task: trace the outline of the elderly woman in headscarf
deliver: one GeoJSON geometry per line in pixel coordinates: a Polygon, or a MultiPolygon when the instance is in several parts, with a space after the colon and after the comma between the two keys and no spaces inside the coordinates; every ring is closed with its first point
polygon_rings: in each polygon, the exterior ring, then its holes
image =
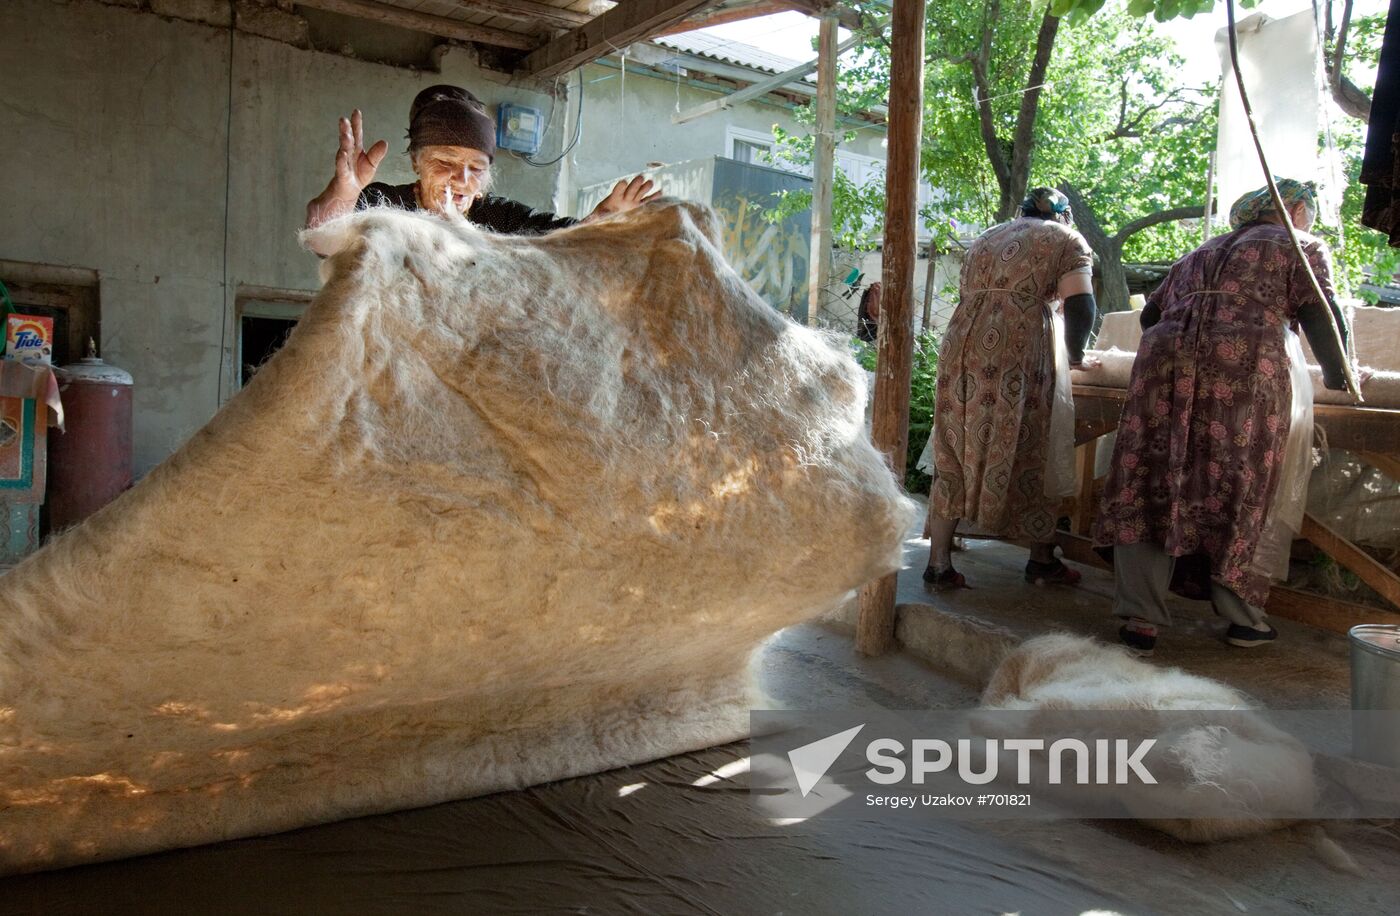
{"type": "MultiPolygon", "coordinates": [[[[494,124],[480,100],[465,88],[440,84],[421,91],[414,99],[409,114],[408,151],[417,182],[394,186],[372,180],[389,147],[383,139],[364,150],[362,115],[359,110],[339,122],[340,143],[333,177],[323,192],[308,203],[306,225],[308,229],[358,208],[388,206],[465,217],[469,222],[498,233],[523,235],[540,234],[576,224],[578,220],[535,211],[527,205],[488,193],[496,149],[494,124]]],[[[660,195],[651,182],[640,177],[620,182],[584,221],[633,209],[660,195]]]]}
{"type": "Polygon", "coordinates": [[[1074,585],[1081,576],[1056,558],[1054,540],[1060,498],[1072,491],[1073,418],[1068,369],[1080,364],[1096,313],[1091,281],[1092,253],[1086,241],[1073,227],[1069,200],[1055,189],[1037,188],[1023,201],[1020,217],[985,231],[968,250],[961,273],[959,303],[949,323],[940,352],[931,450],[934,470],[930,501],[931,554],[923,581],[937,589],[967,584],[951,563],[952,542],[960,520],[965,520],[977,533],[1027,540],[1033,544],[1024,576],[1029,583],[1074,585]]]}
{"type": "Polygon", "coordinates": [[[1320,364],[1327,388],[1345,389],[1347,324],[1333,294],[1328,252],[1321,241],[1307,234],[1317,215],[1314,185],[1281,179],[1277,184],[1287,212],[1278,212],[1267,188],[1245,195],[1230,209],[1231,232],[1212,239],[1175,263],[1142,312],[1143,338],[1134,364],[1094,536],[1096,545],[1111,549],[1115,567],[1114,614],[1125,620],[1119,638],[1143,655],[1152,653],[1160,627],[1172,622],[1165,601],[1168,591],[1210,602],[1228,622],[1227,643],[1241,647],[1255,647],[1277,638],[1263,610],[1270,582],[1254,558],[1280,483],[1293,405],[1293,375],[1301,349],[1294,340],[1294,360],[1288,354],[1290,328],[1302,327],[1320,364]],[[1290,219],[1323,295],[1319,297],[1282,223],[1290,219]]]}

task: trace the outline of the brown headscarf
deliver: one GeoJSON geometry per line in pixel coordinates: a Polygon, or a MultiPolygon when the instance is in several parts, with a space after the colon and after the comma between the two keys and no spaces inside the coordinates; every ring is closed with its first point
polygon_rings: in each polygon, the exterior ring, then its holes
{"type": "Polygon", "coordinates": [[[420,92],[411,105],[408,135],[410,152],[429,145],[459,146],[479,150],[494,161],[495,145],[495,126],[480,100],[466,89],[445,84],[430,87],[420,92]]]}

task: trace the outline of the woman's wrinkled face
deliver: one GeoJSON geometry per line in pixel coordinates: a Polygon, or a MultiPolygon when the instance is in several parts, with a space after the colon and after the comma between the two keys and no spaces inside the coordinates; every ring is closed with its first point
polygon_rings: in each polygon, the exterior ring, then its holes
{"type": "Polygon", "coordinates": [[[465,214],[473,203],[486,189],[491,162],[485,153],[471,148],[455,146],[425,146],[415,152],[412,158],[414,169],[419,176],[418,195],[422,205],[444,214],[465,214]]]}

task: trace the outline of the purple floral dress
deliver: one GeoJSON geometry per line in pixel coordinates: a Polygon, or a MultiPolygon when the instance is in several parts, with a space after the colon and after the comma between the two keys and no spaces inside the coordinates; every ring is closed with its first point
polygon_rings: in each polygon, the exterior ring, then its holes
{"type": "Polygon", "coordinates": [[[1144,333],[1132,373],[1094,536],[1096,546],[1158,543],[1169,555],[1189,559],[1178,564],[1171,589],[1190,598],[1207,598],[1212,579],[1258,608],[1264,606],[1270,582],[1250,568],[1269,505],[1277,488],[1290,421],[1291,385],[1283,331],[1306,313],[1304,326],[1327,371],[1329,388],[1338,386],[1340,350],[1319,340],[1317,316],[1335,308],[1328,255],[1322,241],[1302,234],[1303,248],[1329,302],[1320,303],[1282,225],[1255,222],[1211,240],[1176,263],[1144,309],[1144,325],[1161,315],[1144,333]]]}

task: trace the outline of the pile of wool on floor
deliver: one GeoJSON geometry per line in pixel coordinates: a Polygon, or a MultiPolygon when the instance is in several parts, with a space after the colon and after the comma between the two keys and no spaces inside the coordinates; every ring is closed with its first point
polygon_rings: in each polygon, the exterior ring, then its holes
{"type": "MultiPolygon", "coordinates": [[[[1030,639],[1008,654],[993,673],[983,693],[979,710],[1034,713],[1016,723],[1041,734],[1080,734],[1086,722],[1094,724],[1106,739],[1152,739],[1163,753],[1153,765],[1156,785],[1100,785],[1093,788],[1097,798],[1113,800],[1146,825],[1188,842],[1212,842],[1266,833],[1311,815],[1318,791],[1311,755],[1301,741],[1271,724],[1245,695],[1223,683],[1174,668],[1157,666],[1131,656],[1125,649],[1063,632],[1030,639]]],[[[990,730],[1001,726],[994,717],[977,720],[990,730]]],[[[1060,787],[1040,785],[1035,788],[1051,795],[1060,787]]]]}
{"type": "Polygon", "coordinates": [[[751,651],[773,631],[824,612],[865,581],[894,569],[913,510],[862,429],[865,377],[841,344],[778,316],[724,263],[708,209],[663,201],[623,216],[534,239],[498,237],[432,217],[384,211],[361,213],[316,230],[336,254],[324,264],[325,286],[282,351],[204,429],[127,494],[14,569],[0,591],[0,873],[60,866],[238,837],[523,786],[689,751],[746,735],[751,651]]]}

